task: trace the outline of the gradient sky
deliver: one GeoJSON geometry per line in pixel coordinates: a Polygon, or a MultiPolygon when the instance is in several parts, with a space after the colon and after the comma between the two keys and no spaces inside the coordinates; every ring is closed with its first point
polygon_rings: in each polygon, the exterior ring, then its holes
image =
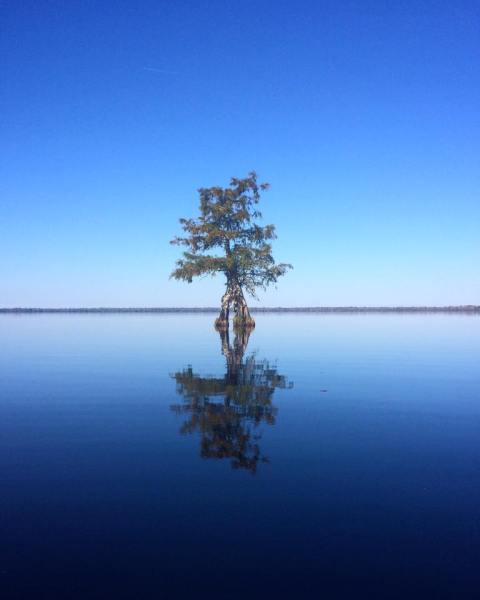
{"type": "Polygon", "coordinates": [[[276,259],[293,263],[295,268],[272,290],[260,296],[262,305],[384,305],[480,303],[480,152],[480,4],[476,1],[320,1],[290,0],[104,1],[6,0],[0,5],[1,129],[0,215],[0,306],[216,306],[223,287],[221,278],[184,284],[167,279],[180,250],[167,242],[179,232],[178,217],[196,215],[198,186],[227,185],[230,176],[244,176],[253,168],[272,186],[263,199],[264,221],[276,223],[279,237],[274,246],[276,259]]]}

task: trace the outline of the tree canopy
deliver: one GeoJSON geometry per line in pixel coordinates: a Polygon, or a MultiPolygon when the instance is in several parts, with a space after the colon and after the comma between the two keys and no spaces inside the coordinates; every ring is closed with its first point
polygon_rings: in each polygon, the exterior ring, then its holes
{"type": "Polygon", "coordinates": [[[176,267],[171,276],[175,279],[191,283],[194,277],[222,273],[226,276],[228,289],[238,288],[246,290],[249,294],[256,298],[256,288],[264,288],[273,283],[292,266],[285,263],[276,264],[272,254],[271,241],[276,238],[275,227],[271,224],[260,226],[257,222],[262,216],[257,207],[262,192],[268,189],[269,183],[257,183],[257,175],[253,171],[245,179],[232,178],[228,188],[216,187],[199,189],[200,201],[200,217],[192,219],[179,219],[186,236],[176,236],[170,243],[187,247],[182,258],[176,262],[176,267]]]}

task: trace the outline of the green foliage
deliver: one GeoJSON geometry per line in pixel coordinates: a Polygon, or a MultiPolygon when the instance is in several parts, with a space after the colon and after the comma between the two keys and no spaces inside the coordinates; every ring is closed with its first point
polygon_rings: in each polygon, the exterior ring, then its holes
{"type": "Polygon", "coordinates": [[[276,238],[274,225],[261,226],[256,222],[262,215],[257,208],[260,198],[260,193],[268,189],[268,183],[258,184],[256,173],[252,171],[246,179],[232,178],[228,188],[214,187],[200,189],[200,216],[195,219],[179,219],[186,237],[177,237],[170,243],[187,247],[171,276],[175,279],[191,283],[194,277],[224,273],[227,279],[227,285],[238,285],[255,297],[255,290],[259,287],[265,289],[268,285],[276,282],[292,266],[284,263],[276,264],[272,255],[271,240],[276,238]]]}

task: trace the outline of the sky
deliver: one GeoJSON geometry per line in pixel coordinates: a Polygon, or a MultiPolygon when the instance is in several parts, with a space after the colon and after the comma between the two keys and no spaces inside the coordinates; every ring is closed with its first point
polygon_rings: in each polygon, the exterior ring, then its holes
{"type": "Polygon", "coordinates": [[[198,214],[198,188],[228,184],[230,176],[243,177],[253,169],[272,186],[260,202],[265,221],[278,227],[273,256],[295,268],[253,303],[266,306],[417,305],[480,304],[480,110],[480,4],[476,1],[222,0],[116,1],[6,0],[0,4],[0,307],[180,306],[216,306],[225,286],[221,277],[186,284],[168,279],[181,250],[168,242],[181,231],[177,219],[198,214]]]}

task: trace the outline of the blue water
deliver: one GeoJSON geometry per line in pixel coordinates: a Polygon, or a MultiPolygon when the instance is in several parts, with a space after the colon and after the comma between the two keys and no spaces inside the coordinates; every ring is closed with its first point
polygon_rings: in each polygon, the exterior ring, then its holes
{"type": "Polygon", "coordinates": [[[480,317],[464,315],[259,315],[251,339],[222,340],[212,325],[212,315],[4,315],[0,316],[0,589],[2,598],[265,598],[277,596],[303,598],[479,598],[480,591],[480,317]]]}

